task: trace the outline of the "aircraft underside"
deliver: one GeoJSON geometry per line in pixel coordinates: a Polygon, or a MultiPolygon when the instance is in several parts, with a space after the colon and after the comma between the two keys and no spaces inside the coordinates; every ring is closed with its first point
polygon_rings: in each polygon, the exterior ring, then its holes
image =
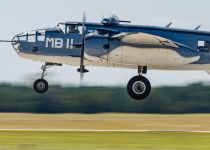
{"type": "MultiPolygon", "coordinates": [[[[139,67],[137,66],[146,66],[149,68],[147,69],[162,70],[179,70],[200,71],[209,71],[210,69],[210,64],[195,64],[191,63],[189,64],[175,65],[171,65],[165,64],[159,65],[155,64],[145,65],[145,63],[132,64],[130,63],[124,64],[126,63],[120,63],[106,62],[100,59],[100,61],[99,62],[99,58],[93,58],[98,60],[96,61],[91,61],[94,59],[92,58],[89,59],[85,59],[85,65],[88,66],[107,67],[120,68],[135,69],[139,67]]],[[[62,56],[53,56],[39,55],[35,55],[23,53],[20,52],[19,55],[24,58],[35,61],[46,62],[50,63],[63,64],[75,66],[79,66],[80,62],[80,57],[62,56]]],[[[136,61],[140,60],[139,59],[138,57],[137,60],[133,60],[136,61]]],[[[88,58],[91,56],[85,56],[88,58]]],[[[151,58],[150,61],[152,62],[151,58]]]]}

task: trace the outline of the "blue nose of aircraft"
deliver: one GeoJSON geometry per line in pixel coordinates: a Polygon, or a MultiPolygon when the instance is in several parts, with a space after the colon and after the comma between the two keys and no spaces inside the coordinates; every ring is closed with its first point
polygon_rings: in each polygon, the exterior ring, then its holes
{"type": "Polygon", "coordinates": [[[33,46],[35,42],[36,34],[34,33],[32,34],[28,32],[22,32],[24,33],[17,34],[17,35],[13,37],[12,41],[12,45],[15,51],[19,54],[21,52],[25,51],[29,49],[32,49],[28,46],[33,46]]]}

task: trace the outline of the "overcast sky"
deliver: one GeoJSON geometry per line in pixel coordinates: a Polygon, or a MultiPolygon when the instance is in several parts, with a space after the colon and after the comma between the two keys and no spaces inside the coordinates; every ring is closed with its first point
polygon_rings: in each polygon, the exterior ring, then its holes
{"type": "MultiPolygon", "coordinates": [[[[54,27],[58,22],[71,21],[81,21],[83,9],[87,14],[87,20],[90,21],[99,22],[103,14],[112,13],[116,14],[121,19],[126,20],[130,20],[135,24],[151,25],[164,26],[170,22],[174,22],[173,27],[186,28],[192,29],[199,25],[203,25],[202,30],[210,30],[210,1],[208,0],[195,1],[189,0],[178,0],[174,1],[166,0],[106,0],[74,0],[1,0],[0,11],[0,17],[1,21],[0,26],[0,39],[11,39],[14,35],[23,31],[48,27],[54,27]]],[[[23,59],[16,55],[10,44],[0,44],[0,67],[1,69],[0,82],[19,83],[24,83],[29,80],[28,84],[34,80],[40,78],[41,70],[40,71],[41,63],[23,59]]],[[[137,74],[136,70],[125,69],[97,68],[89,67],[90,73],[85,75],[85,83],[93,85],[126,85],[129,79],[137,74]]],[[[203,81],[210,82],[210,76],[203,72],[187,72],[165,71],[149,71],[147,77],[150,79],[153,86],[164,85],[177,85],[203,81]]],[[[47,79],[52,83],[69,84],[79,84],[79,75],[76,71],[77,67],[65,66],[61,67],[56,67],[49,70],[47,79]]]]}

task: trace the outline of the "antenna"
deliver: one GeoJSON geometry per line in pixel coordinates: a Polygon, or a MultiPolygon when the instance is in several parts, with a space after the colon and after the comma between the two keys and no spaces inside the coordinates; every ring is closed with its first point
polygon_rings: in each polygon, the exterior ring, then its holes
{"type": "Polygon", "coordinates": [[[203,25],[198,25],[200,26],[197,26],[194,30],[198,31],[202,26],[203,25]]]}
{"type": "Polygon", "coordinates": [[[173,23],[174,22],[171,22],[167,25],[165,26],[168,28],[170,28],[173,23]]]}
{"type": "Polygon", "coordinates": [[[126,23],[131,23],[131,21],[129,21],[119,20],[119,22],[126,23]]]}

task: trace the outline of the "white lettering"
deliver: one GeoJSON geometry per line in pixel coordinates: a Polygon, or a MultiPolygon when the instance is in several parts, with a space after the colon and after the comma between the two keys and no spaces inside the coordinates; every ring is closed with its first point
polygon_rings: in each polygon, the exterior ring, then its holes
{"type": "Polygon", "coordinates": [[[63,39],[59,38],[55,38],[55,43],[54,47],[57,48],[62,48],[63,46],[63,39]]]}
{"type": "MultiPolygon", "coordinates": [[[[45,47],[47,48],[51,47],[49,48],[56,48],[60,49],[64,47],[64,40],[61,38],[48,38],[50,37],[46,38],[45,47]]],[[[74,39],[67,39],[66,42],[66,49],[74,49],[74,39]]]]}
{"type": "Polygon", "coordinates": [[[53,48],[55,44],[55,42],[54,38],[46,38],[46,42],[45,47],[48,48],[50,43],[51,43],[51,47],[53,48]]]}
{"type": "Polygon", "coordinates": [[[71,44],[70,49],[73,49],[74,47],[74,41],[75,40],[71,39],[71,44]]]}
{"type": "Polygon", "coordinates": [[[69,49],[70,42],[69,39],[67,39],[66,48],[69,49]]]}

